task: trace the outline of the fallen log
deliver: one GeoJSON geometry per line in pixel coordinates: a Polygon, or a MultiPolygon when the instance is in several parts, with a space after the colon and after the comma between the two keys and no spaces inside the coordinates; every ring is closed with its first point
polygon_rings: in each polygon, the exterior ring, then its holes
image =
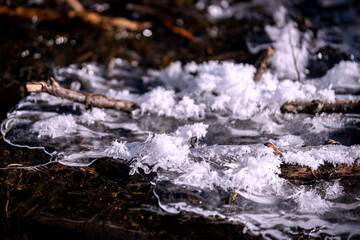
{"type": "Polygon", "coordinates": [[[323,113],[360,113],[360,98],[353,100],[338,100],[334,102],[326,101],[315,100],[310,102],[300,102],[296,101],[284,103],[281,107],[281,112],[284,113],[295,113],[293,114],[302,113],[312,114],[323,113]]]}
{"type": "Polygon", "coordinates": [[[62,87],[59,84],[55,79],[51,78],[51,83],[47,83],[43,81],[39,82],[27,82],[26,87],[28,92],[46,92],[54,96],[60,97],[71,101],[80,103],[85,104],[86,108],[94,107],[114,109],[119,111],[130,112],[139,107],[134,103],[129,101],[123,100],[118,100],[101,95],[85,94],[78,92],[73,91],[62,87]]]}
{"type": "MultiPolygon", "coordinates": [[[[296,164],[292,164],[282,163],[280,167],[281,169],[280,177],[292,181],[299,181],[305,183],[317,180],[325,180],[336,179],[344,177],[360,177],[360,164],[357,158],[352,165],[342,164],[335,164],[327,162],[321,165],[315,170],[314,170],[307,166],[303,166],[296,164]]],[[[282,158],[282,152],[276,146],[269,142],[264,144],[264,145],[275,150],[272,152],[282,158]]],[[[328,139],[324,144],[330,144],[339,145],[340,143],[330,139],[328,139]]]]}
{"type": "Polygon", "coordinates": [[[360,164],[356,160],[352,165],[342,164],[336,164],[336,165],[327,162],[319,166],[316,170],[312,170],[310,167],[298,165],[285,164],[281,164],[280,169],[281,167],[281,173],[279,176],[285,179],[290,180],[297,180],[307,182],[317,180],[328,180],[341,178],[346,177],[360,177],[360,164]]]}

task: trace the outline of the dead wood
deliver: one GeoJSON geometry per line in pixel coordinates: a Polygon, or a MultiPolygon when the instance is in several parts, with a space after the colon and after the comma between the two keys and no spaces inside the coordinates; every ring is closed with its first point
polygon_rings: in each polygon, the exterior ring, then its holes
{"type": "Polygon", "coordinates": [[[277,155],[282,156],[282,152],[279,150],[280,149],[276,147],[276,146],[269,142],[265,143],[264,145],[273,149],[274,151],[273,150],[274,155],[277,155]]]}
{"type": "Polygon", "coordinates": [[[295,113],[293,114],[301,113],[314,114],[326,112],[324,113],[360,113],[360,98],[353,100],[338,100],[334,102],[316,100],[309,102],[300,102],[296,101],[284,103],[281,107],[281,112],[284,113],[295,113]]]}
{"type": "Polygon", "coordinates": [[[83,5],[76,5],[75,1],[67,1],[74,10],[71,10],[64,14],[49,8],[44,9],[30,8],[18,7],[14,9],[9,8],[4,6],[0,6],[0,15],[4,15],[32,20],[36,17],[36,20],[40,22],[53,21],[62,22],[74,19],[78,19],[93,26],[108,30],[114,27],[123,28],[127,28],[134,31],[140,31],[146,28],[149,28],[153,25],[149,22],[139,22],[120,17],[113,17],[103,16],[97,13],[88,11],[81,7],[79,7],[83,5]]]}
{"type": "Polygon", "coordinates": [[[84,94],[67,89],[60,86],[58,82],[51,78],[51,83],[49,84],[43,81],[39,82],[27,82],[26,87],[28,92],[46,92],[52,95],[66,99],[75,102],[81,103],[86,105],[86,108],[94,107],[114,109],[119,111],[130,112],[139,107],[134,103],[129,101],[123,100],[118,100],[107,97],[106,96],[90,94],[84,94]]]}
{"type": "Polygon", "coordinates": [[[344,177],[360,177],[360,164],[356,161],[352,165],[342,164],[336,164],[336,165],[327,162],[319,166],[316,170],[312,170],[310,167],[297,165],[285,164],[281,164],[281,173],[279,176],[285,179],[290,180],[297,180],[306,182],[310,181],[319,180],[325,180],[336,179],[344,177]]]}
{"type": "Polygon", "coordinates": [[[259,58],[255,64],[256,69],[256,73],[254,75],[254,81],[256,82],[260,81],[262,76],[265,72],[270,61],[270,57],[274,54],[274,49],[270,47],[271,48],[269,48],[261,54],[259,58]]]}
{"type": "Polygon", "coordinates": [[[187,30],[183,28],[172,25],[169,21],[164,20],[163,23],[163,24],[166,28],[174,33],[178,34],[194,43],[198,41],[197,40],[193,34],[187,30]]]}
{"type": "MultiPolygon", "coordinates": [[[[285,179],[293,181],[295,180],[304,183],[311,181],[318,180],[327,180],[340,178],[345,177],[360,177],[360,165],[358,162],[357,158],[352,165],[342,164],[334,164],[327,162],[319,166],[316,170],[312,170],[309,166],[303,166],[296,164],[290,164],[282,163],[280,167],[282,172],[278,175],[285,179]]],[[[274,151],[274,155],[279,155],[282,159],[282,154],[280,150],[276,146],[269,142],[264,144],[264,145],[273,149],[274,151]]],[[[326,141],[326,144],[333,144],[338,145],[339,143],[330,139],[326,141]]]]}

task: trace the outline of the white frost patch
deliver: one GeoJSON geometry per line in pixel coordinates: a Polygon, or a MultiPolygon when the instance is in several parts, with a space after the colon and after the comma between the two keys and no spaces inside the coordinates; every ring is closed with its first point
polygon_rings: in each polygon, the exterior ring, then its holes
{"type": "Polygon", "coordinates": [[[77,132],[77,124],[74,117],[71,115],[60,115],[58,116],[52,117],[48,119],[42,120],[39,121],[34,123],[31,129],[32,132],[36,132],[38,133],[38,137],[40,138],[44,136],[48,136],[52,138],[62,137],[63,136],[77,132]]]}
{"type": "Polygon", "coordinates": [[[307,80],[312,83],[319,88],[327,88],[332,87],[332,88],[341,90],[346,89],[352,89],[357,91],[360,90],[360,67],[359,63],[355,62],[347,61],[342,61],[337,64],[331,69],[325,75],[319,79],[307,80]]]}
{"type": "Polygon", "coordinates": [[[303,147],[302,146],[304,145],[304,141],[300,136],[290,135],[286,135],[284,136],[279,138],[279,140],[275,141],[275,145],[279,147],[282,146],[303,147]]]}
{"type": "Polygon", "coordinates": [[[276,26],[265,26],[265,29],[270,38],[273,42],[273,46],[275,50],[274,54],[271,58],[271,65],[275,68],[277,73],[280,78],[288,78],[297,80],[299,76],[302,80],[305,75],[305,69],[308,59],[309,54],[307,49],[312,35],[309,31],[303,34],[297,29],[297,25],[294,21],[286,22],[285,20],[287,12],[285,7],[281,6],[275,14],[276,26]]]}
{"type": "Polygon", "coordinates": [[[355,159],[360,158],[360,151],[359,147],[355,145],[350,147],[343,146],[329,145],[323,145],[325,146],[313,147],[293,148],[283,153],[283,157],[286,163],[293,164],[298,164],[304,166],[308,166],[315,170],[322,164],[324,164],[325,161],[330,163],[337,164],[344,163],[349,165],[353,163],[355,159]]]}
{"type": "Polygon", "coordinates": [[[174,134],[175,136],[180,137],[186,141],[187,141],[192,137],[202,138],[203,136],[204,138],[207,133],[207,130],[209,126],[205,124],[201,123],[195,123],[197,124],[189,125],[185,125],[181,127],[178,128],[174,134]]]}
{"type": "Polygon", "coordinates": [[[300,188],[296,194],[292,197],[297,198],[298,204],[298,211],[302,212],[303,213],[322,213],[328,210],[332,207],[332,203],[328,201],[323,198],[318,194],[315,191],[311,190],[306,191],[304,188],[300,188]]]}
{"type": "Polygon", "coordinates": [[[84,123],[90,124],[94,124],[96,122],[104,122],[106,119],[106,114],[104,110],[99,108],[92,108],[91,110],[87,110],[83,113],[82,114],[80,118],[80,121],[84,123]]]}
{"type": "MultiPolygon", "coordinates": [[[[278,156],[274,155],[271,149],[261,145],[256,145],[251,147],[249,153],[245,147],[243,154],[240,152],[236,154],[242,154],[238,161],[245,163],[245,167],[237,164],[233,165],[228,165],[229,169],[225,170],[223,178],[219,181],[223,187],[236,189],[240,192],[245,191],[249,194],[256,194],[261,196],[268,195],[276,195],[281,194],[281,191],[284,180],[279,177],[280,169],[279,167],[281,162],[278,156]]],[[[239,151],[241,151],[240,147],[239,151]]]]}
{"type": "Polygon", "coordinates": [[[328,131],[332,129],[338,129],[338,128],[343,126],[345,124],[338,118],[340,117],[335,115],[337,114],[334,114],[334,117],[308,117],[303,120],[303,124],[308,124],[311,126],[309,130],[311,131],[309,132],[319,133],[328,131]]]}
{"type": "Polygon", "coordinates": [[[189,140],[193,137],[197,137],[200,138],[205,136],[207,131],[208,126],[202,123],[198,123],[191,125],[186,125],[178,128],[176,132],[169,134],[162,134],[150,135],[144,143],[131,143],[126,146],[124,142],[113,142],[112,145],[105,150],[106,156],[116,158],[126,159],[130,161],[132,169],[130,174],[134,174],[140,168],[144,170],[147,173],[161,169],[168,171],[181,172],[185,172],[189,165],[190,160],[189,156],[191,144],[189,140]]]}
{"type": "Polygon", "coordinates": [[[325,198],[326,199],[335,199],[339,197],[343,194],[344,188],[344,187],[339,184],[339,181],[334,182],[336,183],[331,184],[328,182],[327,181],[324,185],[326,186],[323,186],[326,191],[325,198]]]}
{"type": "Polygon", "coordinates": [[[104,155],[108,157],[111,157],[117,159],[123,159],[128,160],[131,155],[127,146],[126,147],[126,142],[113,141],[111,146],[107,147],[104,152],[104,155]]]}
{"type": "Polygon", "coordinates": [[[142,115],[148,112],[156,114],[159,116],[175,117],[180,119],[193,118],[200,119],[204,118],[205,114],[205,105],[201,103],[196,105],[195,101],[188,96],[184,96],[182,100],[178,101],[174,91],[172,90],[167,90],[161,87],[159,87],[137,98],[137,102],[140,106],[140,109],[136,110],[132,113],[136,115],[139,113],[142,115]]]}
{"type": "Polygon", "coordinates": [[[252,80],[256,69],[252,65],[227,62],[210,61],[210,62],[200,64],[190,63],[185,65],[181,68],[180,63],[176,62],[167,68],[158,72],[152,71],[153,77],[162,81],[167,90],[163,88],[159,87],[145,94],[139,98],[138,103],[140,105],[142,115],[146,112],[156,112],[160,115],[171,116],[177,118],[189,118],[193,117],[202,119],[208,111],[223,112],[230,113],[234,118],[245,119],[253,118],[266,111],[269,115],[279,111],[280,105],[287,101],[303,101],[311,99],[334,100],[335,98],[334,91],[328,88],[316,88],[313,84],[301,83],[288,80],[281,81],[273,74],[266,72],[260,82],[256,83],[252,80]]]}

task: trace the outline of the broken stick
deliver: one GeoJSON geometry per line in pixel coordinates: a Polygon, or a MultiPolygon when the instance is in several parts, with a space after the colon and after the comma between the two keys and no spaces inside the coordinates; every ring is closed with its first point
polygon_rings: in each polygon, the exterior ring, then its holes
{"type": "Polygon", "coordinates": [[[67,14],[63,14],[55,10],[47,8],[45,9],[29,8],[19,7],[12,9],[0,5],[0,15],[4,15],[32,20],[35,18],[40,22],[45,21],[57,21],[62,22],[67,20],[78,19],[95,27],[99,27],[103,29],[108,30],[112,27],[127,28],[133,31],[140,31],[144,29],[152,27],[152,23],[148,22],[139,22],[131,20],[121,17],[115,17],[103,16],[97,13],[88,11],[78,6],[70,5],[74,10],[67,11],[67,14]]]}
{"type": "Polygon", "coordinates": [[[28,92],[46,92],[52,95],[66,99],[75,102],[81,103],[86,105],[86,108],[94,107],[114,109],[119,111],[130,112],[139,107],[134,103],[129,101],[123,100],[118,100],[104,96],[100,95],[88,94],[84,94],[77,92],[61,87],[55,79],[51,78],[51,83],[49,84],[43,81],[39,82],[27,82],[26,87],[28,92]]]}
{"type": "Polygon", "coordinates": [[[338,100],[334,102],[316,100],[309,102],[300,102],[296,101],[284,103],[281,107],[281,112],[284,113],[295,113],[293,114],[302,113],[312,114],[323,113],[360,113],[360,98],[353,100],[338,100]]]}
{"type": "Polygon", "coordinates": [[[256,73],[254,75],[254,81],[256,82],[260,81],[262,76],[265,72],[270,61],[270,57],[274,54],[274,49],[270,47],[266,51],[261,54],[259,58],[255,64],[256,69],[256,73]]]}

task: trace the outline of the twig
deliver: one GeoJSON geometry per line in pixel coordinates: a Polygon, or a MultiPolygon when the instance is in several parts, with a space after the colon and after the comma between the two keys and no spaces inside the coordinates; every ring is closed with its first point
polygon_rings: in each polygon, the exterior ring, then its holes
{"type": "Polygon", "coordinates": [[[5,214],[6,218],[9,218],[9,213],[8,211],[10,199],[10,195],[9,186],[8,181],[9,183],[9,179],[10,178],[6,177],[6,181],[7,185],[6,183],[7,189],[7,200],[5,206],[5,214]]]}
{"type": "Polygon", "coordinates": [[[39,82],[27,82],[26,87],[28,92],[46,92],[52,95],[66,99],[71,101],[85,104],[87,109],[92,106],[94,107],[114,109],[119,111],[130,112],[139,107],[134,103],[129,101],[123,100],[118,100],[107,97],[106,96],[90,94],[84,94],[67,89],[60,86],[58,82],[51,78],[51,83],[49,84],[43,81],[39,82]]]}
{"type": "Polygon", "coordinates": [[[66,0],[66,1],[71,8],[76,12],[78,13],[82,13],[86,12],[85,8],[83,6],[78,0],[66,0]]]}
{"type": "MultiPolygon", "coordinates": [[[[173,9],[172,8],[170,12],[169,9],[165,9],[166,13],[162,11],[158,8],[160,7],[155,8],[156,3],[154,7],[143,5],[131,3],[130,3],[126,5],[126,9],[130,10],[143,13],[154,16],[155,17],[162,21],[164,27],[170,31],[176,34],[178,34],[192,42],[197,42],[198,40],[192,33],[184,28],[172,25],[168,20],[165,19],[171,19],[174,17],[170,14],[174,14],[173,10],[177,11],[173,9]]],[[[186,12],[182,11],[181,14],[184,15],[190,16],[194,18],[198,21],[200,19],[197,19],[198,15],[194,14],[194,12],[190,11],[191,12],[186,12]]]]}
{"type": "Polygon", "coordinates": [[[83,18],[85,22],[88,22],[94,25],[100,24],[101,25],[105,27],[109,26],[107,25],[123,28],[123,27],[128,28],[132,30],[142,30],[142,29],[151,27],[151,23],[140,23],[123,18],[117,17],[118,18],[102,16],[96,13],[87,11],[83,6],[78,0],[66,0],[66,1],[76,14],[83,18]]]}
{"type": "Polygon", "coordinates": [[[279,150],[280,149],[276,147],[276,146],[269,142],[268,142],[264,144],[266,147],[269,147],[273,149],[274,151],[273,150],[274,155],[277,155],[282,156],[282,152],[279,150]]]}
{"type": "Polygon", "coordinates": [[[191,41],[192,42],[197,42],[197,40],[193,34],[187,30],[183,28],[172,25],[169,21],[164,20],[163,23],[164,26],[168,29],[174,33],[178,34],[187,39],[191,41]]]}
{"type": "Polygon", "coordinates": [[[300,82],[300,76],[301,78],[299,67],[298,69],[297,56],[295,54],[295,48],[292,41],[291,31],[289,27],[288,29],[289,39],[289,41],[291,48],[294,64],[297,75],[297,81],[300,82]]]}
{"type": "MultiPolygon", "coordinates": [[[[327,162],[321,165],[315,170],[311,169],[310,167],[298,165],[282,163],[280,167],[282,172],[278,175],[284,179],[291,180],[302,181],[305,183],[309,181],[318,180],[322,179],[327,180],[338,178],[347,177],[360,177],[360,165],[358,162],[359,159],[356,159],[352,165],[342,164],[335,164],[327,162]]],[[[264,145],[273,149],[274,149],[274,155],[278,155],[282,159],[282,154],[280,150],[275,146],[269,142],[264,145]]]]}
{"type": "Polygon", "coordinates": [[[334,102],[316,100],[309,102],[296,102],[298,101],[288,102],[284,103],[281,107],[281,112],[284,113],[295,113],[293,114],[301,113],[314,114],[326,112],[324,113],[360,113],[360,98],[353,100],[338,100],[334,102]]]}
{"type": "Polygon", "coordinates": [[[332,139],[327,139],[324,144],[325,145],[341,145],[341,143],[332,139]]]}
{"type": "Polygon", "coordinates": [[[254,75],[254,81],[256,82],[260,81],[262,76],[265,72],[270,61],[270,57],[274,54],[274,49],[270,47],[266,51],[261,54],[259,58],[255,64],[256,69],[256,73],[254,75]]]}
{"type": "Polygon", "coordinates": [[[65,15],[60,13],[57,11],[48,8],[44,9],[28,8],[18,7],[14,9],[7,8],[9,7],[0,6],[0,15],[5,15],[13,17],[17,17],[32,20],[35,16],[38,21],[56,21],[63,22],[64,20],[79,19],[84,22],[107,30],[112,27],[125,28],[135,31],[140,31],[146,28],[150,28],[153,24],[149,22],[139,22],[120,17],[113,17],[103,16],[97,13],[88,11],[78,6],[76,6],[75,1],[68,0],[69,5],[75,10],[68,11],[65,15]]]}

